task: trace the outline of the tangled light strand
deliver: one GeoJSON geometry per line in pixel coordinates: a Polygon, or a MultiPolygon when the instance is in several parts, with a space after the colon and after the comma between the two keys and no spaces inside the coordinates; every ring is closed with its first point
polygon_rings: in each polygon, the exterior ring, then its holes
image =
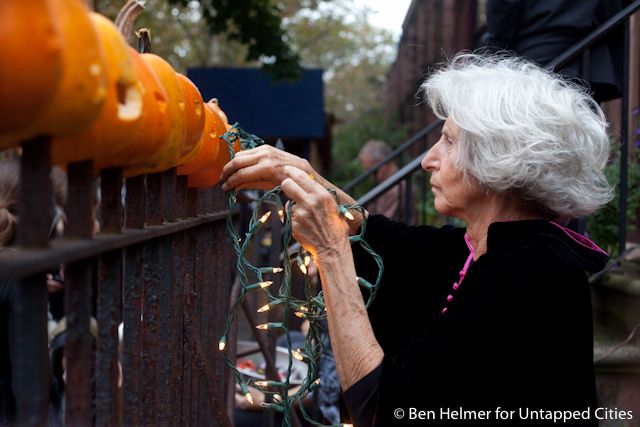
{"type": "MultiPolygon", "coordinates": [[[[234,229],[232,216],[236,203],[236,193],[232,190],[229,194],[229,214],[227,220],[227,234],[231,237],[237,257],[237,269],[241,285],[240,293],[229,309],[225,331],[219,342],[219,350],[224,352],[225,361],[232,371],[241,391],[249,402],[253,403],[249,388],[251,386],[272,397],[272,403],[261,403],[264,407],[283,414],[283,426],[292,427],[291,414],[297,404],[303,417],[315,427],[344,427],[348,424],[335,424],[330,426],[317,422],[306,412],[303,403],[306,396],[319,386],[318,365],[320,357],[325,350],[326,332],[323,322],[327,318],[322,290],[317,291],[306,273],[311,257],[302,247],[289,253],[292,237],[292,202],[283,207],[280,196],[282,189],[278,186],[260,196],[249,222],[248,229],[243,238],[234,229]],[[264,292],[269,302],[257,311],[263,312],[277,306],[282,306],[282,320],[255,326],[260,330],[281,329],[286,336],[288,355],[288,363],[286,375],[282,381],[244,379],[234,363],[229,357],[226,344],[238,308],[248,293],[253,291],[264,292]],[[274,204],[284,225],[282,238],[284,257],[283,266],[258,267],[251,264],[245,256],[252,238],[271,216],[271,210],[258,217],[265,204],[274,204]],[[292,349],[288,318],[292,309],[297,316],[310,321],[304,348],[292,349]],[[308,365],[306,377],[297,392],[290,396],[288,392],[294,357],[308,365]],[[304,274],[304,301],[293,297],[291,291],[291,265],[295,263],[304,274]],[[273,281],[265,279],[264,274],[282,274],[282,282],[276,296],[268,290],[273,281]]],[[[335,198],[340,213],[348,220],[354,220],[351,210],[359,211],[363,218],[359,234],[350,237],[351,243],[357,243],[372,256],[378,267],[378,274],[374,285],[360,277],[356,278],[358,284],[369,292],[366,304],[367,309],[375,297],[383,272],[383,262],[363,238],[366,228],[363,206],[355,204],[341,204],[336,192],[332,189],[327,189],[335,198]]],[[[263,140],[242,130],[236,123],[222,138],[227,142],[232,160],[235,154],[233,145],[240,140],[241,149],[249,149],[264,144],[263,140]]]]}

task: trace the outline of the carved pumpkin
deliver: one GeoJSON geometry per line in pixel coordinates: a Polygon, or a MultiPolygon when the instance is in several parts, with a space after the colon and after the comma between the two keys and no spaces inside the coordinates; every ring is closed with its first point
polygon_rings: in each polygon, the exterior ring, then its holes
{"type": "MultiPolygon", "coordinates": [[[[18,130],[39,114],[53,96],[61,75],[61,59],[62,42],[55,16],[48,0],[1,0],[0,5],[0,43],[2,54],[0,69],[0,133],[18,130]]],[[[1,144],[0,148],[15,146],[19,141],[9,140],[1,144]]]]}
{"type": "Polygon", "coordinates": [[[203,188],[210,187],[218,183],[224,166],[231,158],[227,142],[222,139],[222,135],[226,133],[227,129],[219,113],[220,109],[215,107],[209,102],[204,105],[210,111],[213,123],[212,128],[212,147],[211,145],[212,154],[205,164],[205,169],[200,171],[194,171],[188,175],[188,186],[191,188],[203,188]]]}
{"type": "MultiPolygon", "coordinates": [[[[233,130],[234,129],[232,125],[230,125],[227,116],[224,111],[220,108],[218,98],[212,98],[208,103],[212,108],[219,116],[222,120],[224,124],[227,131],[233,130]]],[[[239,139],[234,144],[234,152],[238,152],[241,148],[239,139]]]]}
{"type": "Polygon", "coordinates": [[[186,138],[182,147],[181,154],[178,164],[183,164],[187,163],[196,157],[201,148],[201,136],[203,132],[205,120],[204,103],[199,91],[195,85],[184,75],[177,73],[178,80],[183,90],[186,119],[186,138]]]}
{"type": "Polygon", "coordinates": [[[128,48],[134,62],[138,80],[141,84],[141,88],[143,96],[143,108],[140,126],[136,129],[132,136],[132,143],[122,151],[104,157],[96,161],[96,169],[101,169],[108,166],[119,165],[125,167],[152,167],[157,166],[149,163],[149,159],[162,150],[168,145],[171,128],[171,120],[169,112],[168,97],[161,83],[153,71],[134,49],[128,48]]]}
{"type": "Polygon", "coordinates": [[[18,141],[39,135],[48,135],[56,137],[66,137],[71,136],[87,128],[99,116],[106,93],[105,63],[102,48],[86,7],[80,0],[53,0],[52,9],[61,26],[63,39],[65,46],[62,54],[63,74],[52,100],[37,117],[17,133],[5,136],[18,141]]]}
{"type": "Polygon", "coordinates": [[[78,161],[94,159],[120,151],[132,144],[132,138],[141,123],[143,101],[141,86],[137,79],[134,62],[130,54],[129,47],[115,25],[105,17],[95,13],[90,13],[91,19],[97,31],[106,59],[107,92],[105,102],[99,116],[88,129],[70,138],[63,138],[55,139],[52,146],[52,160],[54,164],[65,164],[78,161]]]}
{"type": "Polygon", "coordinates": [[[125,172],[125,176],[133,176],[145,173],[159,172],[176,166],[182,152],[181,150],[185,140],[187,131],[186,126],[186,116],[184,112],[184,95],[176,74],[174,70],[168,62],[154,54],[149,53],[145,53],[140,55],[146,63],[154,72],[159,79],[168,96],[169,101],[168,105],[171,127],[167,145],[161,150],[150,157],[148,162],[151,166],[137,168],[133,168],[125,172]]]}
{"type": "Polygon", "coordinates": [[[213,164],[217,156],[218,144],[216,140],[218,137],[215,131],[213,118],[214,112],[203,105],[204,116],[205,118],[203,130],[199,141],[196,155],[189,161],[183,165],[179,166],[177,170],[177,175],[187,175],[195,173],[204,172],[213,164]]]}

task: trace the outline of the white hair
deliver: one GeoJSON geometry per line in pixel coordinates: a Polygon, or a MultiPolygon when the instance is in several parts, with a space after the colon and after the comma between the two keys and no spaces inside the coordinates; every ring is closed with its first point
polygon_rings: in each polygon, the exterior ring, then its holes
{"type": "Polygon", "coordinates": [[[427,78],[421,88],[435,115],[441,119],[451,118],[460,128],[456,164],[466,175],[474,178],[485,188],[498,193],[512,192],[525,203],[554,218],[574,218],[589,215],[611,199],[612,191],[602,171],[609,157],[609,142],[606,119],[601,109],[584,88],[521,58],[495,55],[459,54],[427,78]]]}

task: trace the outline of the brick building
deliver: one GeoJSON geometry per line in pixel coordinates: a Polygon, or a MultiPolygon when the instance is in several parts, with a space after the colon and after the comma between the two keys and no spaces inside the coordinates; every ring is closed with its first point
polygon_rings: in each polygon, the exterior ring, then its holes
{"type": "Polygon", "coordinates": [[[421,129],[434,118],[416,95],[420,85],[429,67],[461,50],[473,48],[476,28],[477,0],[413,0],[403,23],[403,33],[398,45],[397,59],[389,72],[386,93],[385,113],[391,117],[395,116],[400,123],[411,123],[410,132],[414,133],[421,129]]]}

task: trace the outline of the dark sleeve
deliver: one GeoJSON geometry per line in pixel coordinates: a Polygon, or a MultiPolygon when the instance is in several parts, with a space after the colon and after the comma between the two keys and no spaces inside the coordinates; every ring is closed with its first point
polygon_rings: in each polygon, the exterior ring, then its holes
{"type": "Polygon", "coordinates": [[[382,370],[382,365],[380,365],[353,385],[347,390],[343,392],[343,398],[351,416],[351,423],[356,426],[368,427],[373,425],[377,407],[378,399],[378,391],[382,370]]]}
{"type": "Polygon", "coordinates": [[[489,39],[488,44],[492,47],[506,49],[515,49],[517,30],[518,32],[519,12],[522,6],[522,0],[488,0],[486,6],[487,31],[489,32],[489,39]]]}
{"type": "MultiPolygon", "coordinates": [[[[431,264],[437,265],[439,256],[451,233],[455,228],[448,226],[440,228],[429,226],[413,226],[400,222],[394,221],[382,215],[370,215],[366,223],[366,230],[364,238],[374,251],[382,257],[384,264],[385,276],[396,278],[395,272],[401,273],[413,269],[418,265],[422,268],[427,268],[431,264]]],[[[353,245],[354,253],[354,259],[358,273],[362,272],[367,273],[376,267],[369,256],[357,243],[353,245]]],[[[369,274],[367,279],[371,278],[375,280],[375,276],[369,274]]],[[[463,237],[461,232],[458,237],[463,237]]]]}
{"type": "MultiPolygon", "coordinates": [[[[385,353],[394,353],[399,349],[407,345],[409,338],[429,324],[435,317],[442,300],[446,295],[440,295],[440,284],[448,283],[440,277],[449,273],[443,264],[455,266],[454,275],[469,254],[463,239],[464,230],[447,226],[440,228],[425,226],[412,226],[391,220],[381,215],[371,215],[366,225],[365,240],[382,259],[384,264],[384,272],[380,286],[368,310],[370,321],[377,339],[385,353]]],[[[352,246],[357,274],[373,284],[376,280],[378,269],[371,256],[356,243],[352,246]]],[[[366,302],[369,296],[368,291],[362,290],[366,302]]]]}

